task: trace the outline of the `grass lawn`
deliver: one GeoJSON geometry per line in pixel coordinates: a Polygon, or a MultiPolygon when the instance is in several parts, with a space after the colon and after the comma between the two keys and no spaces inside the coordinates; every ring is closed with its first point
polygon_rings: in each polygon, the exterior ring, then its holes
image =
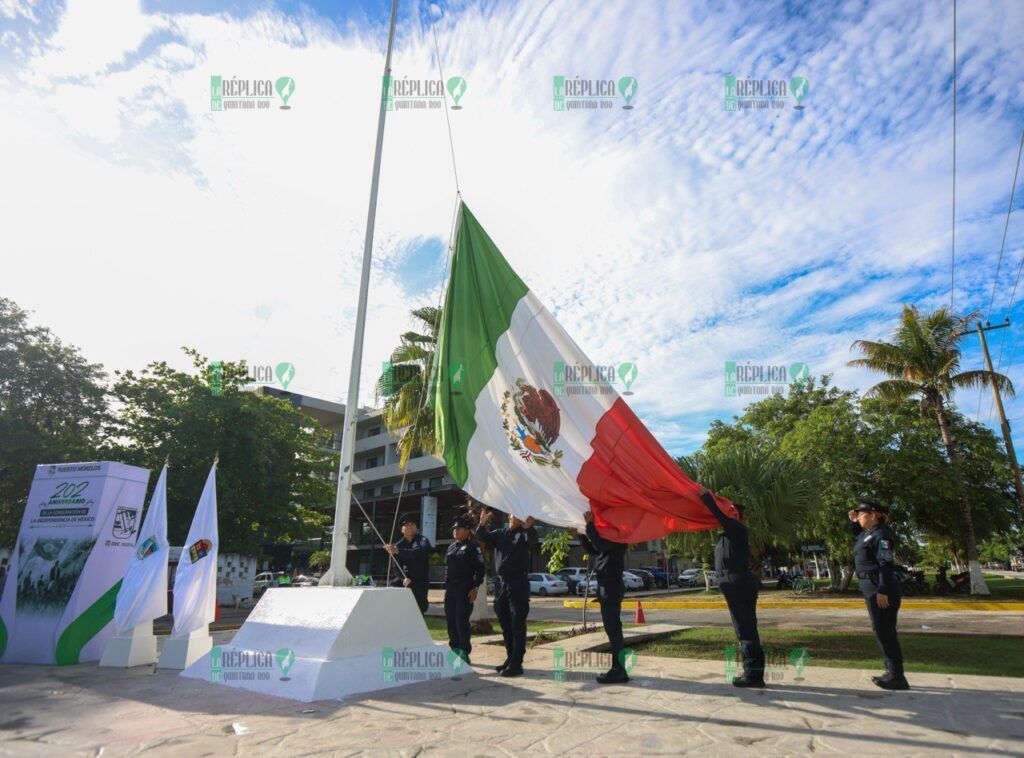
{"type": "MultiPolygon", "coordinates": [[[[939,596],[932,594],[917,595],[904,599],[951,602],[1024,601],[1024,579],[1010,578],[986,574],[986,582],[991,592],[990,596],[947,595],[939,596]]],[[[762,599],[769,600],[853,599],[860,600],[861,596],[856,580],[851,583],[850,588],[846,593],[828,592],[829,580],[824,579],[815,581],[816,592],[798,596],[790,589],[777,589],[772,585],[761,586],[760,594],[762,599]]],[[[656,597],[651,600],[718,601],[724,600],[718,589],[704,590],[656,597]]],[[[935,573],[926,573],[925,577],[929,587],[934,586],[935,573]]]]}
{"type": "MultiPolygon", "coordinates": [[[[434,640],[445,642],[448,640],[447,626],[445,618],[434,616],[425,616],[424,619],[431,636],[434,640]]],[[[535,621],[528,621],[527,628],[528,632],[536,632],[553,627],[566,626],[565,622],[535,621]]],[[[501,629],[497,622],[492,620],[492,624],[494,627],[494,633],[501,634],[501,629]]]]}
{"type": "MultiPolygon", "coordinates": [[[[934,634],[905,634],[900,637],[908,672],[944,673],[1024,677],[1024,638],[981,636],[954,636],[934,634]]],[[[871,633],[860,633],[784,630],[765,630],[761,636],[769,662],[789,660],[790,652],[798,648],[806,648],[809,655],[808,665],[879,670],[883,667],[881,654],[871,633]]],[[[638,655],[724,660],[724,648],[737,644],[732,630],[716,628],[695,628],[637,646],[638,655]]]]}

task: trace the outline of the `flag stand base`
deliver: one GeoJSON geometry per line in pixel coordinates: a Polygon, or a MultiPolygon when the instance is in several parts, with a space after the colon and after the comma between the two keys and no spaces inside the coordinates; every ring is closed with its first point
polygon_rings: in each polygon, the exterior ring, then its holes
{"type": "Polygon", "coordinates": [[[108,640],[98,666],[125,668],[156,663],[158,659],[157,652],[157,642],[152,629],[152,621],[148,621],[135,627],[123,635],[114,636],[108,640]]]}
{"type": "Polygon", "coordinates": [[[471,669],[444,644],[433,642],[410,591],[403,588],[319,587],[313,588],[267,589],[229,645],[219,646],[182,672],[184,676],[305,702],[339,698],[424,681],[430,681],[470,673],[471,669]]]}
{"type": "Polygon", "coordinates": [[[206,628],[192,632],[188,637],[172,637],[167,639],[160,656],[157,668],[181,670],[185,669],[209,654],[212,648],[212,638],[206,628]]]}

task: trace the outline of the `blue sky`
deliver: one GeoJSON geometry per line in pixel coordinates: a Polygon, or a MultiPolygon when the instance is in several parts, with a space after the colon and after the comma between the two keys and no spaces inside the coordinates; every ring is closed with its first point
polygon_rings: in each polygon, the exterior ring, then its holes
{"type": "MultiPolygon", "coordinates": [[[[904,302],[930,309],[950,302],[952,163],[952,2],[649,2],[442,2],[434,10],[444,73],[467,79],[463,110],[449,111],[463,196],[512,264],[596,363],[637,362],[639,373],[630,402],[671,453],[693,451],[713,420],[741,412],[747,400],[724,396],[724,362],[805,363],[844,387],[864,389],[876,378],[845,366],[854,339],[885,337],[904,302]],[[556,113],[551,100],[554,75],[592,79],[636,77],[635,108],[556,113]],[[724,76],[758,79],[808,78],[804,109],[726,112],[724,76]]],[[[182,344],[216,358],[297,366],[291,389],[333,399],[345,395],[388,3],[43,2],[0,0],[0,127],[12,146],[0,192],[10,249],[0,290],[110,370],[177,358],[182,344]],[[245,79],[294,77],[290,111],[211,112],[210,76],[245,79]]],[[[957,225],[955,310],[1014,318],[1014,327],[991,335],[992,350],[1016,383],[1024,386],[1022,287],[1008,308],[1024,252],[1023,187],[1018,186],[999,275],[995,273],[1024,115],[1024,2],[979,0],[960,4],[958,31],[957,225]]],[[[377,371],[416,305],[438,301],[455,192],[444,117],[439,109],[388,114],[364,372],[377,371]]],[[[395,78],[436,77],[429,4],[402,1],[395,50],[395,78]]],[[[974,391],[956,397],[961,410],[988,423],[991,400],[974,391]]],[[[1011,400],[1007,412],[1024,429],[1024,400],[1011,400]]],[[[966,341],[965,368],[980,364],[974,339],[966,341]]]]}

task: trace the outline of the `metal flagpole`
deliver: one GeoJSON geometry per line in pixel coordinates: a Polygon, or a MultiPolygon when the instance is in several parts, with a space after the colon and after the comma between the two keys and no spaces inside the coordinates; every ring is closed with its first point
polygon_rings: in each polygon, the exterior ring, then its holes
{"type": "Polygon", "coordinates": [[[333,534],[329,583],[334,586],[349,586],[352,579],[345,565],[348,543],[348,531],[355,443],[355,434],[358,415],[358,401],[361,363],[372,255],[372,249],[386,111],[386,96],[390,81],[392,49],[395,29],[398,0],[393,0],[392,5],[379,113],[364,249],[347,400],[345,407],[339,467],[339,473],[333,534]]]}

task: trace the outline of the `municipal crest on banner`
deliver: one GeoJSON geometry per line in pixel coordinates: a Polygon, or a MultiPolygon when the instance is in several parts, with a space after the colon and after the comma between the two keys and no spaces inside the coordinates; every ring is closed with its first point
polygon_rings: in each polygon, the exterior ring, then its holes
{"type": "Polygon", "coordinates": [[[127,539],[132,537],[135,533],[137,526],[138,509],[119,506],[116,510],[113,523],[112,534],[116,539],[127,539]]]}
{"type": "Polygon", "coordinates": [[[563,451],[552,448],[558,437],[560,428],[560,411],[552,395],[546,390],[534,387],[521,378],[517,378],[514,391],[505,390],[501,407],[503,419],[502,425],[511,446],[523,460],[545,466],[560,467],[563,451]]]}
{"type": "Polygon", "coordinates": [[[136,556],[138,560],[142,560],[156,552],[161,548],[158,539],[154,536],[150,536],[145,539],[138,547],[136,551],[136,556]]]}
{"type": "Polygon", "coordinates": [[[201,539],[194,543],[189,549],[189,553],[190,559],[193,564],[198,562],[202,558],[206,557],[212,548],[212,541],[205,539],[201,539]]]}

